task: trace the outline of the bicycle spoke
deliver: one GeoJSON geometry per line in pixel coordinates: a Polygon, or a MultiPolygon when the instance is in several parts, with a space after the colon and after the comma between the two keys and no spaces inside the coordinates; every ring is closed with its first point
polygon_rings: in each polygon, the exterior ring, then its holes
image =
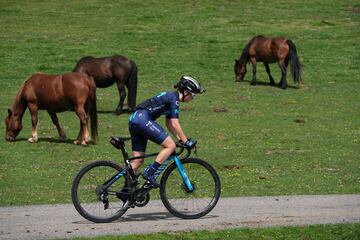
{"type": "Polygon", "coordinates": [[[214,207],[220,195],[220,183],[217,175],[214,170],[210,170],[210,167],[204,165],[209,165],[200,160],[193,159],[192,161],[187,161],[183,162],[183,167],[193,187],[193,191],[190,191],[185,184],[177,169],[173,169],[166,178],[165,185],[162,190],[162,198],[165,205],[174,215],[186,218],[190,218],[204,215],[214,207]],[[215,173],[216,177],[213,177],[215,173]]]}
{"type": "Polygon", "coordinates": [[[74,191],[77,193],[73,193],[73,201],[79,213],[89,220],[96,222],[107,222],[120,216],[126,211],[123,207],[123,202],[117,197],[116,192],[120,191],[124,185],[125,181],[125,178],[120,178],[107,189],[107,191],[103,192],[101,187],[103,183],[116,174],[119,170],[117,165],[104,161],[97,163],[98,162],[93,163],[94,167],[90,165],[84,168],[84,172],[73,182],[76,182],[74,191]]]}

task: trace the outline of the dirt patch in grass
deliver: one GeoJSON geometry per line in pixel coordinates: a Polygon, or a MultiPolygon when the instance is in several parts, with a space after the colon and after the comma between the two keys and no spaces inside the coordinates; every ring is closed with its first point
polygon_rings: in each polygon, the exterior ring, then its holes
{"type": "Polygon", "coordinates": [[[228,110],[226,108],[222,107],[215,107],[213,111],[216,112],[227,112],[228,110]]]}
{"type": "Polygon", "coordinates": [[[182,112],[183,111],[191,111],[194,109],[190,106],[185,106],[180,108],[182,112]]]}
{"type": "Polygon", "coordinates": [[[300,116],[298,117],[294,120],[295,123],[299,123],[300,125],[304,125],[306,121],[305,121],[304,117],[300,116]]]}
{"type": "Polygon", "coordinates": [[[224,168],[222,169],[227,170],[238,170],[244,167],[240,165],[226,165],[222,167],[224,168]]]}
{"type": "Polygon", "coordinates": [[[360,12],[360,5],[354,5],[353,7],[352,5],[351,11],[354,13],[359,14],[360,12]]]}
{"type": "Polygon", "coordinates": [[[237,96],[236,95],[235,100],[241,102],[239,101],[244,101],[249,99],[249,97],[247,96],[237,96]]]}
{"type": "Polygon", "coordinates": [[[265,155],[284,155],[294,153],[302,153],[305,151],[301,149],[270,149],[266,151],[265,150],[265,155]]]}

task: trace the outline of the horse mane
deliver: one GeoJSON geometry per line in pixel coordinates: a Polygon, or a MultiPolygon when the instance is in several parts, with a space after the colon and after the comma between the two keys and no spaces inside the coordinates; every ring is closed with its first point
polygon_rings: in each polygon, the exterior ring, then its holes
{"type": "Polygon", "coordinates": [[[25,104],[22,97],[22,93],[26,82],[27,80],[23,82],[16,94],[15,97],[12,108],[13,114],[18,113],[19,109],[20,111],[19,113],[21,118],[25,111],[24,110],[25,104]]]}
{"type": "Polygon", "coordinates": [[[239,59],[239,64],[241,65],[247,63],[249,60],[249,54],[248,52],[249,48],[254,41],[255,40],[258,38],[262,38],[265,36],[261,35],[260,35],[253,37],[246,45],[243,49],[239,59]]]}
{"type": "Polygon", "coordinates": [[[94,58],[91,56],[84,56],[86,57],[82,57],[76,64],[73,70],[71,71],[74,72],[78,72],[80,67],[80,66],[84,64],[94,58]]]}
{"type": "Polygon", "coordinates": [[[20,87],[15,97],[14,104],[14,105],[16,104],[20,104],[21,102],[21,98],[23,89],[27,80],[25,80],[20,87]]]}

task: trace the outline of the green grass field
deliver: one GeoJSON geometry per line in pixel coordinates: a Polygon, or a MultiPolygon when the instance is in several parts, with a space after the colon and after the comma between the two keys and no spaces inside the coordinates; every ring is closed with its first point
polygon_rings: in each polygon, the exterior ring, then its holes
{"type": "MultiPolygon", "coordinates": [[[[22,82],[32,74],[39,71],[53,74],[71,71],[78,59],[86,55],[103,56],[122,54],[134,60],[139,68],[138,103],[164,90],[169,90],[183,73],[197,77],[207,90],[205,94],[197,97],[193,102],[182,106],[181,123],[186,133],[199,141],[198,155],[215,166],[222,180],[222,196],[354,193],[360,193],[360,126],[359,122],[360,100],[359,58],[360,24],[359,1],[293,1],[230,1],[106,1],[32,1],[1,1],[0,6],[0,117],[4,119],[22,82]],[[250,86],[251,72],[250,64],[244,82],[234,83],[233,64],[248,40],[259,34],[274,36],[281,35],[293,40],[304,67],[303,76],[304,85],[297,89],[288,75],[290,86],[287,90],[271,87],[262,64],[257,65],[259,86],[250,86]]],[[[62,144],[57,141],[57,132],[46,112],[39,113],[39,143],[29,144],[27,140],[31,133],[31,124],[28,110],[23,119],[23,129],[15,143],[0,140],[0,206],[71,202],[70,191],[72,179],[82,166],[91,161],[104,159],[120,161],[118,153],[108,142],[110,135],[129,135],[127,124],[129,115],[114,116],[110,113],[115,109],[118,99],[116,86],[98,90],[99,141],[97,145],[82,147],[73,145],[71,141],[62,144]]],[[[57,114],[70,140],[74,140],[79,130],[78,120],[73,112],[57,114]]],[[[270,67],[276,82],[280,77],[280,69],[274,64],[270,67]]],[[[149,152],[159,150],[155,144],[149,144],[149,152]]],[[[0,132],[5,133],[5,125],[1,124],[0,132]]]]}
{"type": "MultiPolygon", "coordinates": [[[[119,236],[110,236],[91,238],[95,240],[124,240],[122,239],[131,240],[150,240],[154,239],[161,240],[209,240],[232,239],[241,239],[264,240],[328,240],[332,239],[351,240],[355,240],[359,239],[360,232],[359,224],[340,224],[336,225],[317,225],[297,227],[285,227],[257,229],[229,229],[215,232],[207,231],[197,231],[184,233],[180,232],[175,232],[141,235],[119,236]]],[[[79,240],[90,239],[88,238],[74,238],[79,240]]]]}

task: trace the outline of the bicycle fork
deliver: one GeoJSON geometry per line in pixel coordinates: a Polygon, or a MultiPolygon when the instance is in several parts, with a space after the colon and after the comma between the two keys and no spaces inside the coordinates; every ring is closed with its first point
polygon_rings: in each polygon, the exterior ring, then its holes
{"type": "Polygon", "coordinates": [[[175,160],[174,161],[177,166],[179,172],[182,178],[184,183],[188,189],[189,191],[193,191],[193,187],[188,177],[187,176],[185,171],[181,163],[180,159],[176,156],[170,156],[159,168],[156,172],[155,175],[156,179],[166,167],[171,160],[175,160]]]}

